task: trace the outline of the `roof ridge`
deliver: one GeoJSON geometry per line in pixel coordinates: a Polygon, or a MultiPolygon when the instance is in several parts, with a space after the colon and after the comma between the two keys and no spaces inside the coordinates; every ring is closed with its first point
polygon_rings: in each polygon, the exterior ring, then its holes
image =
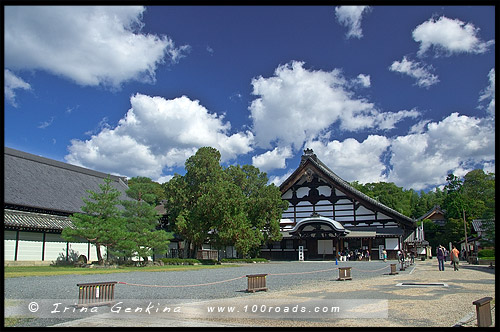
{"type": "Polygon", "coordinates": [[[121,179],[121,182],[126,185],[126,177],[117,176],[83,167],[55,160],[14,149],[8,147],[4,147],[4,154],[12,156],[47,165],[71,171],[105,179],[108,176],[115,181],[120,183],[121,179]]]}
{"type": "Polygon", "coordinates": [[[318,158],[313,158],[309,155],[306,160],[310,160],[311,162],[316,164],[330,174],[334,178],[339,181],[339,184],[348,190],[360,196],[365,199],[371,203],[398,215],[412,222],[415,221],[411,218],[385,205],[367,195],[355,188],[349,183],[340,177],[327,166],[318,158]]]}

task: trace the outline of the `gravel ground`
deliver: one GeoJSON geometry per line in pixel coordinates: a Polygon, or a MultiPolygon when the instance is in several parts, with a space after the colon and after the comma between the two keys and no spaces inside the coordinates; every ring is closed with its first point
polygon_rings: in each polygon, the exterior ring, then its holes
{"type": "Polygon", "coordinates": [[[245,291],[247,286],[246,274],[276,274],[318,271],[332,269],[329,271],[296,275],[268,275],[267,280],[267,285],[270,290],[281,290],[286,289],[293,285],[308,283],[312,281],[330,281],[338,278],[338,267],[344,267],[351,266],[356,274],[356,278],[363,279],[381,275],[390,271],[387,263],[377,261],[367,262],[338,262],[338,266],[333,262],[311,262],[279,262],[248,264],[241,266],[216,269],[204,269],[189,271],[151,272],[138,272],[92,275],[73,275],[38,277],[29,277],[9,278],[4,281],[6,299],[78,299],[78,283],[114,281],[146,285],[170,286],[203,284],[222,281],[242,277],[236,280],[204,286],[190,287],[142,287],[118,284],[115,288],[115,299],[210,299],[240,296],[249,296],[245,291]],[[380,270],[373,272],[364,272],[356,268],[367,270],[380,270]]]}
{"type": "MultiPolygon", "coordinates": [[[[197,324],[208,323],[231,324],[253,326],[373,326],[451,326],[473,313],[475,309],[471,302],[485,296],[495,296],[495,279],[494,270],[467,266],[456,272],[449,268],[443,272],[437,271],[437,261],[427,260],[409,268],[394,275],[388,275],[390,261],[385,263],[380,261],[364,262],[319,262],[275,262],[263,264],[250,264],[239,267],[190,271],[120,273],[104,275],[80,275],[41,277],[11,278],[5,280],[5,299],[76,299],[78,294],[77,283],[105,281],[117,281],[148,285],[191,285],[217,282],[237,278],[231,281],[203,286],[166,288],[158,287],[143,287],[120,284],[116,286],[115,299],[142,299],[146,300],[175,299],[187,299],[203,301],[230,298],[234,301],[277,299],[353,299],[389,299],[389,317],[377,319],[338,319],[326,322],[320,319],[282,320],[261,320],[226,317],[210,320],[205,317],[197,324]],[[267,282],[268,292],[246,293],[246,274],[268,273],[267,282]],[[394,287],[399,282],[441,282],[449,284],[447,288],[439,287],[420,288],[408,287],[394,287]],[[339,275],[336,268],[352,266],[352,281],[336,281],[339,275]]],[[[97,326],[97,320],[87,321],[83,319],[79,321],[42,319],[34,319],[27,322],[23,322],[21,326],[97,326]]],[[[122,326],[145,326],[146,321],[152,326],[180,326],[159,317],[157,322],[150,318],[124,322],[122,326]]],[[[472,320],[462,325],[467,326],[474,326],[475,313],[472,320]]],[[[101,324],[105,324],[106,320],[101,320],[101,324]]]]}

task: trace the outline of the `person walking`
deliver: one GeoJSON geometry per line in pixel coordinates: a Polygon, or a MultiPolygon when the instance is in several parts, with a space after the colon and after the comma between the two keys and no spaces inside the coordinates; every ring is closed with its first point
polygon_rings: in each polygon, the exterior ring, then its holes
{"type": "Polygon", "coordinates": [[[459,252],[456,248],[454,245],[452,250],[450,254],[452,263],[453,263],[454,269],[454,271],[458,271],[460,269],[458,268],[459,262],[459,252]]]}
{"type": "Polygon", "coordinates": [[[441,245],[439,245],[437,249],[437,256],[439,271],[444,271],[444,266],[445,250],[443,246],[441,245]]]}
{"type": "Polygon", "coordinates": [[[387,259],[387,252],[384,248],[382,252],[383,254],[383,259],[385,263],[387,259]]]}

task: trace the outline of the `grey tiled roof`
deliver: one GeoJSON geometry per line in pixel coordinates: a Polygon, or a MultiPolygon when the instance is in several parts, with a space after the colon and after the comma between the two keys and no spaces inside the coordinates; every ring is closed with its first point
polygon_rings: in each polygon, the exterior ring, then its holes
{"type": "Polygon", "coordinates": [[[23,228],[39,230],[61,230],[68,227],[72,227],[72,223],[69,217],[30,212],[12,210],[8,209],[4,209],[4,226],[8,227],[17,228],[23,228]]]}
{"type": "MultiPolygon", "coordinates": [[[[61,211],[70,213],[81,212],[81,207],[84,203],[81,199],[89,196],[87,190],[100,192],[99,186],[108,175],[104,173],[34,155],[5,147],[4,152],[4,204],[32,207],[47,210],[61,211]]],[[[129,199],[124,192],[128,189],[125,178],[110,176],[113,181],[111,185],[122,193],[120,199],[129,199]]]]}

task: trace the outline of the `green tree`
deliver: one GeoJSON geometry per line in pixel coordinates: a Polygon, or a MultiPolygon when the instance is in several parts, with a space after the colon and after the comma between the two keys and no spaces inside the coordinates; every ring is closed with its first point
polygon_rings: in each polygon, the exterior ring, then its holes
{"type": "Polygon", "coordinates": [[[150,204],[157,205],[166,198],[165,193],[163,188],[160,184],[153,181],[149,178],[145,177],[134,177],[128,180],[128,184],[129,188],[126,192],[128,196],[136,200],[142,200],[150,204]]]}
{"type": "Polygon", "coordinates": [[[279,241],[282,237],[280,231],[279,224],[282,214],[288,207],[288,201],[282,200],[280,189],[273,184],[267,185],[268,181],[267,174],[259,171],[259,169],[250,165],[246,165],[238,166],[230,166],[225,169],[226,173],[237,187],[240,188],[245,198],[245,208],[247,217],[250,222],[251,229],[254,234],[250,237],[240,237],[238,242],[244,242],[246,247],[251,256],[257,256],[260,245],[269,241],[279,241]]]}
{"type": "Polygon", "coordinates": [[[444,230],[444,229],[435,223],[431,220],[427,219],[425,219],[421,221],[423,222],[424,234],[425,239],[429,242],[429,245],[433,248],[437,248],[438,245],[445,245],[445,239],[443,238],[444,230]]]}
{"type": "Polygon", "coordinates": [[[160,216],[153,206],[144,201],[122,201],[122,204],[125,208],[122,215],[125,220],[126,228],[129,234],[127,238],[115,245],[113,249],[125,256],[129,257],[137,255],[147,261],[149,256],[156,254],[164,254],[168,249],[169,241],[173,238],[173,234],[159,228],[159,220],[160,216]]]}
{"type": "Polygon", "coordinates": [[[82,198],[85,204],[81,208],[84,213],[75,213],[70,217],[74,226],[73,228],[65,228],[62,232],[62,237],[68,241],[76,241],[84,239],[95,245],[99,264],[103,264],[103,260],[101,250],[101,245],[106,246],[113,246],[122,240],[127,239],[127,233],[124,220],[121,216],[119,208],[120,203],[119,198],[121,193],[111,185],[113,181],[108,177],[104,180],[104,184],[99,185],[101,192],[95,192],[87,190],[89,194],[88,199],[82,198]]]}
{"type": "Polygon", "coordinates": [[[176,174],[164,187],[167,197],[165,205],[169,221],[174,224],[174,230],[184,237],[197,250],[207,239],[215,247],[221,249],[225,246],[234,245],[240,254],[246,256],[264,241],[271,238],[275,239],[279,237],[279,220],[285,204],[281,199],[281,195],[276,186],[267,186],[267,176],[251,166],[231,166],[224,170],[220,164],[220,152],[210,147],[202,147],[191,157],[185,162],[186,174],[182,176],[176,174]]]}
{"type": "Polygon", "coordinates": [[[390,208],[404,215],[411,217],[412,213],[411,205],[412,195],[412,191],[405,191],[402,187],[398,187],[393,183],[380,182],[376,183],[369,183],[362,185],[357,182],[353,182],[351,185],[360,191],[390,208]]]}

